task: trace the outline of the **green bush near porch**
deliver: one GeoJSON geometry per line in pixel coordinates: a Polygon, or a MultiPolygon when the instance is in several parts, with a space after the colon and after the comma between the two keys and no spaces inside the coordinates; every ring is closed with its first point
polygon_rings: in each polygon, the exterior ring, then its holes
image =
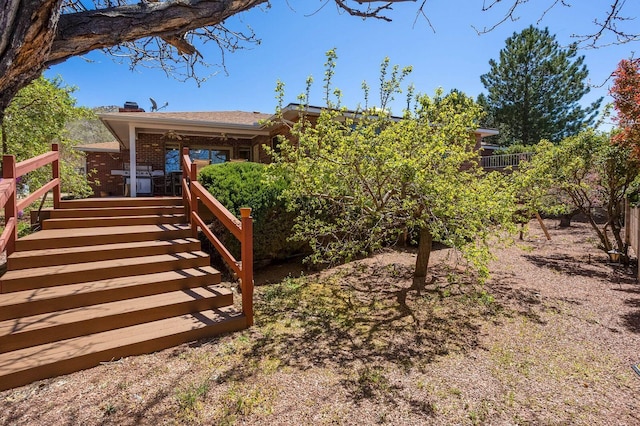
{"type": "MultiPolygon", "coordinates": [[[[296,213],[287,211],[285,202],[280,199],[282,192],[288,187],[289,183],[283,179],[267,179],[267,166],[263,164],[248,162],[241,163],[226,163],[207,166],[199,174],[198,181],[233,214],[240,218],[240,207],[251,207],[254,221],[254,259],[257,266],[265,265],[275,260],[286,258],[304,251],[306,243],[288,241],[288,237],[292,234],[296,213]]],[[[239,253],[239,243],[229,232],[223,229],[222,225],[214,221],[212,227],[223,243],[236,257],[239,253]]]]}

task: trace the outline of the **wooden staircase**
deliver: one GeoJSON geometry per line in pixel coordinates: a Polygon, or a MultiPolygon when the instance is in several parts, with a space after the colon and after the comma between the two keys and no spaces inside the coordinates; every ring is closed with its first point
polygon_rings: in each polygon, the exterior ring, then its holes
{"type": "Polygon", "coordinates": [[[61,202],[61,208],[50,212],[51,218],[43,221],[43,230],[17,240],[15,252],[8,257],[7,271],[0,279],[0,391],[42,379],[76,371],[126,356],[148,353],[197,339],[246,328],[246,317],[233,307],[233,293],[220,284],[220,273],[211,267],[209,256],[200,250],[200,241],[191,237],[191,229],[185,222],[182,198],[104,198],[61,202]]]}

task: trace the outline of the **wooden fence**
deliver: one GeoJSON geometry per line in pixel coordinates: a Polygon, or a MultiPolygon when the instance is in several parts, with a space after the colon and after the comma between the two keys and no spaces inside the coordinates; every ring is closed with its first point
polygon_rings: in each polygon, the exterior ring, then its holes
{"type": "Polygon", "coordinates": [[[625,241],[632,250],[638,259],[638,277],[640,277],[640,207],[631,207],[629,200],[626,200],[625,211],[625,241]]]}
{"type": "Polygon", "coordinates": [[[241,208],[241,221],[232,214],[217,200],[212,196],[204,186],[197,181],[197,165],[190,160],[188,148],[184,148],[182,155],[182,168],[183,172],[182,187],[183,198],[194,236],[197,237],[199,228],[220,254],[225,262],[240,280],[240,286],[242,294],[242,307],[248,326],[253,325],[253,223],[250,208],[241,208]],[[199,201],[239,240],[241,247],[241,261],[236,260],[233,256],[209,228],[199,214],[199,201]]]}
{"type": "Polygon", "coordinates": [[[0,237],[0,252],[6,250],[8,256],[15,251],[15,243],[17,239],[18,231],[17,220],[19,211],[23,210],[48,192],[53,191],[54,208],[59,208],[61,196],[60,187],[59,160],[59,144],[53,144],[51,151],[33,158],[17,163],[14,155],[4,155],[2,165],[2,181],[0,181],[0,207],[4,209],[5,214],[4,229],[0,237]],[[52,179],[23,199],[17,200],[17,180],[27,174],[49,164],[52,164],[52,179]]]}

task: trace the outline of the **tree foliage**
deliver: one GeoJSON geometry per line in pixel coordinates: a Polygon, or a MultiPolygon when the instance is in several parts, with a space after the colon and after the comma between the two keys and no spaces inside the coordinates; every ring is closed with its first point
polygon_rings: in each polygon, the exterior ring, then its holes
{"type": "MultiPolygon", "coordinates": [[[[281,153],[275,156],[277,168],[286,174],[294,184],[284,192],[293,210],[299,212],[296,233],[298,238],[310,241],[314,253],[312,260],[318,262],[334,262],[368,254],[382,246],[394,244],[408,236],[420,240],[414,282],[418,290],[424,286],[432,241],[438,241],[460,250],[470,265],[486,277],[489,254],[487,243],[493,229],[499,224],[510,223],[513,197],[502,174],[495,173],[486,175],[478,166],[478,157],[472,132],[476,128],[481,111],[472,99],[456,91],[444,96],[439,90],[433,97],[420,95],[408,102],[413,108],[405,110],[402,118],[391,116],[387,102],[401,92],[401,82],[411,70],[392,67],[386,59],[381,66],[381,104],[352,111],[339,107],[339,97],[331,101],[312,125],[302,106],[299,119],[291,129],[292,138],[281,143],[281,153]]],[[[325,86],[330,88],[336,55],[332,50],[328,56],[325,86]]],[[[364,106],[370,104],[366,89],[364,106]]],[[[328,89],[326,93],[340,93],[328,89]]]]}
{"type": "Polygon", "coordinates": [[[627,191],[638,175],[638,162],[629,160],[630,149],[611,143],[612,135],[590,129],[565,139],[559,145],[554,145],[547,141],[542,141],[536,148],[536,153],[530,162],[523,165],[515,175],[523,203],[533,211],[544,211],[550,213],[565,213],[571,211],[578,211],[584,215],[597,235],[600,243],[599,247],[605,251],[614,249],[623,252],[625,247],[621,232],[623,221],[623,202],[627,191]],[[604,212],[604,222],[598,220],[599,212],[604,212]],[[614,237],[612,242],[609,233],[614,237]]]}
{"type": "Polygon", "coordinates": [[[619,143],[632,148],[636,158],[640,159],[640,59],[625,59],[620,62],[613,74],[614,80],[610,93],[614,100],[614,106],[617,113],[616,119],[621,131],[615,135],[614,140],[619,143]]]}
{"type": "Polygon", "coordinates": [[[568,136],[576,134],[586,125],[591,124],[595,119],[601,99],[586,108],[581,107],[579,103],[583,96],[590,90],[585,81],[589,72],[584,64],[584,56],[576,57],[576,47],[562,48],[547,28],[543,30],[530,26],[519,33],[515,33],[507,39],[498,61],[491,59],[489,72],[481,76],[481,80],[489,94],[479,100],[486,105],[488,115],[500,130],[499,144],[508,145],[516,143],[528,145],[537,143],[543,139],[558,142],[568,136]]]}
{"type": "MultiPolygon", "coordinates": [[[[31,158],[51,150],[52,143],[59,143],[62,161],[60,161],[61,190],[82,197],[89,195],[91,190],[87,183],[85,174],[80,171],[82,154],[72,148],[78,142],[69,137],[67,125],[71,121],[90,118],[92,114],[88,109],[76,107],[75,100],[72,96],[74,89],[64,85],[59,78],[50,80],[40,77],[19,92],[5,111],[5,117],[1,127],[2,153],[15,155],[17,162],[31,158]]],[[[23,184],[38,187],[51,178],[51,173],[50,169],[32,172],[22,180],[23,184]]]]}

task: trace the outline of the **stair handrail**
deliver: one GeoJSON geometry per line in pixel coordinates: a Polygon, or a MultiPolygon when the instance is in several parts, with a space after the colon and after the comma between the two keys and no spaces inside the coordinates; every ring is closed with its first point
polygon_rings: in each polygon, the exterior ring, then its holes
{"type": "Polygon", "coordinates": [[[251,215],[251,208],[240,208],[241,220],[238,219],[226,208],[201,184],[197,180],[197,165],[190,160],[188,148],[183,148],[181,163],[183,172],[182,181],[182,188],[183,200],[194,237],[197,238],[198,228],[212,244],[225,262],[239,279],[242,296],[242,309],[249,326],[253,325],[253,293],[254,289],[253,270],[253,219],[251,215]],[[238,239],[241,245],[240,255],[241,261],[236,260],[230,252],[210,229],[199,214],[199,206],[200,202],[238,239]]]}
{"type": "Polygon", "coordinates": [[[15,155],[3,155],[2,166],[2,180],[0,184],[0,207],[5,209],[5,227],[0,236],[0,252],[7,250],[7,256],[13,253],[18,235],[18,229],[17,225],[18,213],[48,192],[53,191],[54,208],[60,208],[61,193],[60,189],[59,144],[52,144],[52,150],[44,154],[16,163],[15,155]],[[21,177],[48,164],[52,164],[52,179],[23,199],[17,200],[17,180],[21,177]]]}

